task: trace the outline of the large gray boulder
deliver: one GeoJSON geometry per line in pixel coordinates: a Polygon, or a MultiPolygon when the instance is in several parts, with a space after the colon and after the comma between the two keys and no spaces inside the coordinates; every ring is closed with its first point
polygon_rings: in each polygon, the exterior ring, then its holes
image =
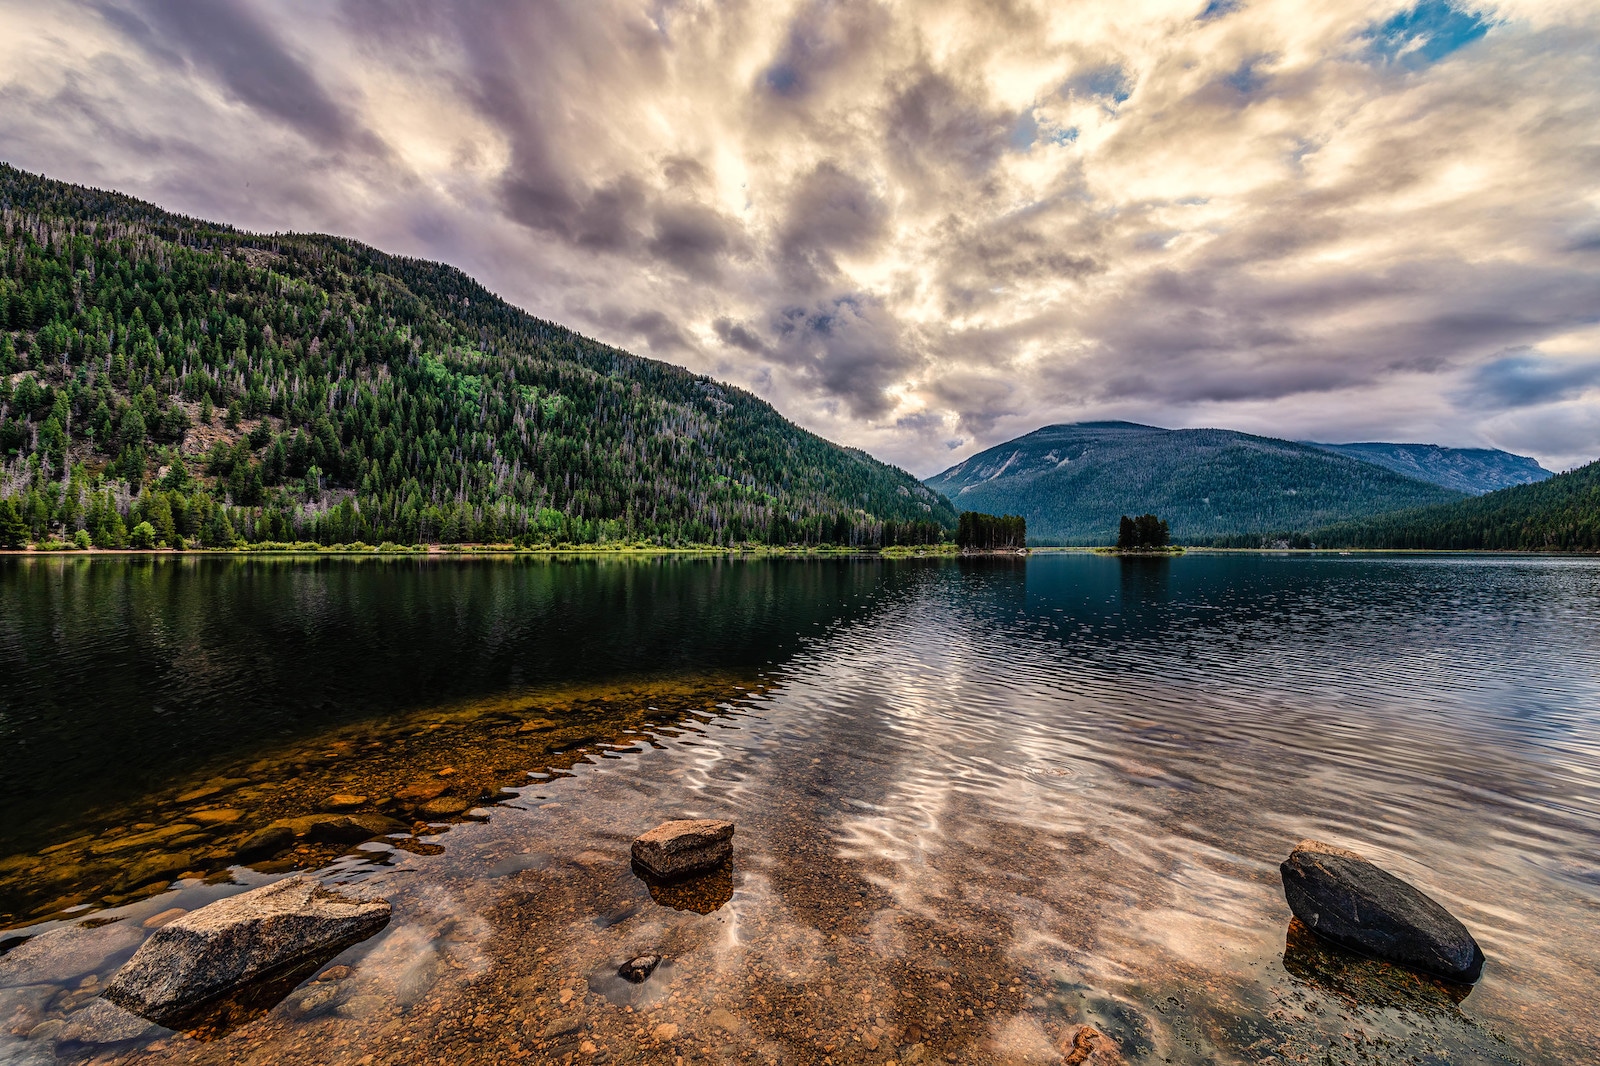
{"type": "Polygon", "coordinates": [[[113,978],[101,995],[112,1002],[161,1025],[175,1021],[239,987],[321,958],[330,958],[345,947],[371,936],[386,925],[392,912],[388,901],[361,899],[330,890],[307,878],[293,877],[207,905],[160,927],[113,978]]]}
{"type": "Polygon", "coordinates": [[[660,879],[672,879],[716,868],[731,859],[734,822],[703,819],[699,820],[678,820],[665,822],[637,838],[632,845],[632,860],[649,875],[660,879]]]}
{"type": "Polygon", "coordinates": [[[1289,908],[1300,921],[1320,937],[1381,959],[1453,981],[1476,982],[1485,963],[1482,951],[1467,929],[1439,903],[1408,883],[1388,874],[1355,852],[1313,840],[1301,841],[1280,868],[1289,908]]]}

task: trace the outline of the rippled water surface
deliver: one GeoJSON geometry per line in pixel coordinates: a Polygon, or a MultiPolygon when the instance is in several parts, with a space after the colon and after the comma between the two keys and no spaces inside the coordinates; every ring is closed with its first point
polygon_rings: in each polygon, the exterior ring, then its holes
{"type": "Polygon", "coordinates": [[[1600,935],[1600,564],[1548,558],[1198,555],[1155,561],[1044,553],[1023,561],[0,559],[0,800],[0,951],[55,928],[74,929],[70,958],[0,955],[0,1060],[274,1062],[1576,1062],[1600,1060],[1600,935]],[[175,1033],[112,1015],[94,994],[151,929],[188,908],[301,868],[391,899],[393,922],[298,985],[175,1033]],[[1324,947],[1290,923],[1276,865],[1307,835],[1353,848],[1427,890],[1471,927],[1490,961],[1477,987],[1458,990],[1324,947]],[[726,817],[738,822],[732,871],[668,891],[642,883],[627,864],[630,839],[668,817],[726,817]],[[380,819],[367,843],[307,840],[244,859],[245,841],[269,822],[335,814],[380,819]],[[666,959],[643,985],[616,977],[618,963],[647,951],[666,959]]]}

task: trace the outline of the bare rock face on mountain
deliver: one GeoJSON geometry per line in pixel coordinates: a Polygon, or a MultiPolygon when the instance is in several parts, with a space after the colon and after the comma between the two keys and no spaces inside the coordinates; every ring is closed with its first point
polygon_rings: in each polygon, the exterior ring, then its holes
{"type": "Polygon", "coordinates": [[[159,928],[107,985],[103,997],[152,1021],[167,1025],[237,988],[319,958],[330,958],[339,951],[376,933],[388,922],[391,909],[388,901],[361,899],[325,888],[311,879],[294,877],[212,903],[159,928]]]}
{"type": "Polygon", "coordinates": [[[1357,853],[1313,840],[1301,841],[1280,868],[1288,903],[1295,916],[1320,937],[1378,958],[1453,981],[1477,981],[1485,961],[1480,947],[1465,927],[1441,905],[1415,887],[1382,870],[1357,853]]]}
{"type": "Polygon", "coordinates": [[[665,822],[636,839],[632,846],[632,860],[649,875],[661,879],[673,879],[716,868],[732,857],[732,839],[735,828],[733,822],[703,819],[699,820],[678,820],[665,822]]]}

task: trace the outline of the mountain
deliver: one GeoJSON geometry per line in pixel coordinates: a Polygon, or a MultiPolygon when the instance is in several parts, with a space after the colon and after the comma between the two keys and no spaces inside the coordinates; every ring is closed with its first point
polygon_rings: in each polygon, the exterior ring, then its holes
{"type": "Polygon", "coordinates": [[[1217,429],[1169,430],[1123,422],[1096,422],[1050,426],[986,450],[924,482],[951,499],[957,509],[1020,514],[1027,518],[1030,542],[1042,544],[1105,544],[1114,541],[1120,515],[1152,512],[1169,522],[1174,542],[1196,544],[1227,537],[1306,528],[1398,509],[1458,500],[1462,494],[1310,445],[1217,429]]]}
{"type": "Polygon", "coordinates": [[[1456,503],[1399,512],[1312,530],[1303,540],[1324,547],[1469,550],[1533,550],[1600,551],[1600,460],[1536,483],[1503,489],[1456,503]]]}
{"type": "Polygon", "coordinates": [[[1406,476],[1471,495],[1477,495],[1509,487],[1541,481],[1554,476],[1534,459],[1494,449],[1451,448],[1428,444],[1362,443],[1338,444],[1307,442],[1318,448],[1375,464],[1406,476]]]}
{"type": "Polygon", "coordinates": [[[948,502],[903,471],[806,432],[750,393],[592,340],[511,306],[453,267],[390,255],[340,237],[254,234],[169,213],[128,197],[47,180],[0,164],[0,489],[32,536],[88,534],[96,544],[117,545],[148,521],[157,541],[459,541],[584,542],[648,539],[661,543],[832,542],[863,545],[936,539],[956,522],[948,502]]]}

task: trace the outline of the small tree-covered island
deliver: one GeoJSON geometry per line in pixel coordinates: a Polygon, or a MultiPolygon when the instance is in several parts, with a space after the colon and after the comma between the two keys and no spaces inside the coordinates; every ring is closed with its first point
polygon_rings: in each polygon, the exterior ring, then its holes
{"type": "Polygon", "coordinates": [[[1100,554],[1123,555],[1171,555],[1184,553],[1185,548],[1172,544],[1169,524],[1151,512],[1134,517],[1123,514],[1120,518],[1114,547],[1095,549],[1100,554]]]}

